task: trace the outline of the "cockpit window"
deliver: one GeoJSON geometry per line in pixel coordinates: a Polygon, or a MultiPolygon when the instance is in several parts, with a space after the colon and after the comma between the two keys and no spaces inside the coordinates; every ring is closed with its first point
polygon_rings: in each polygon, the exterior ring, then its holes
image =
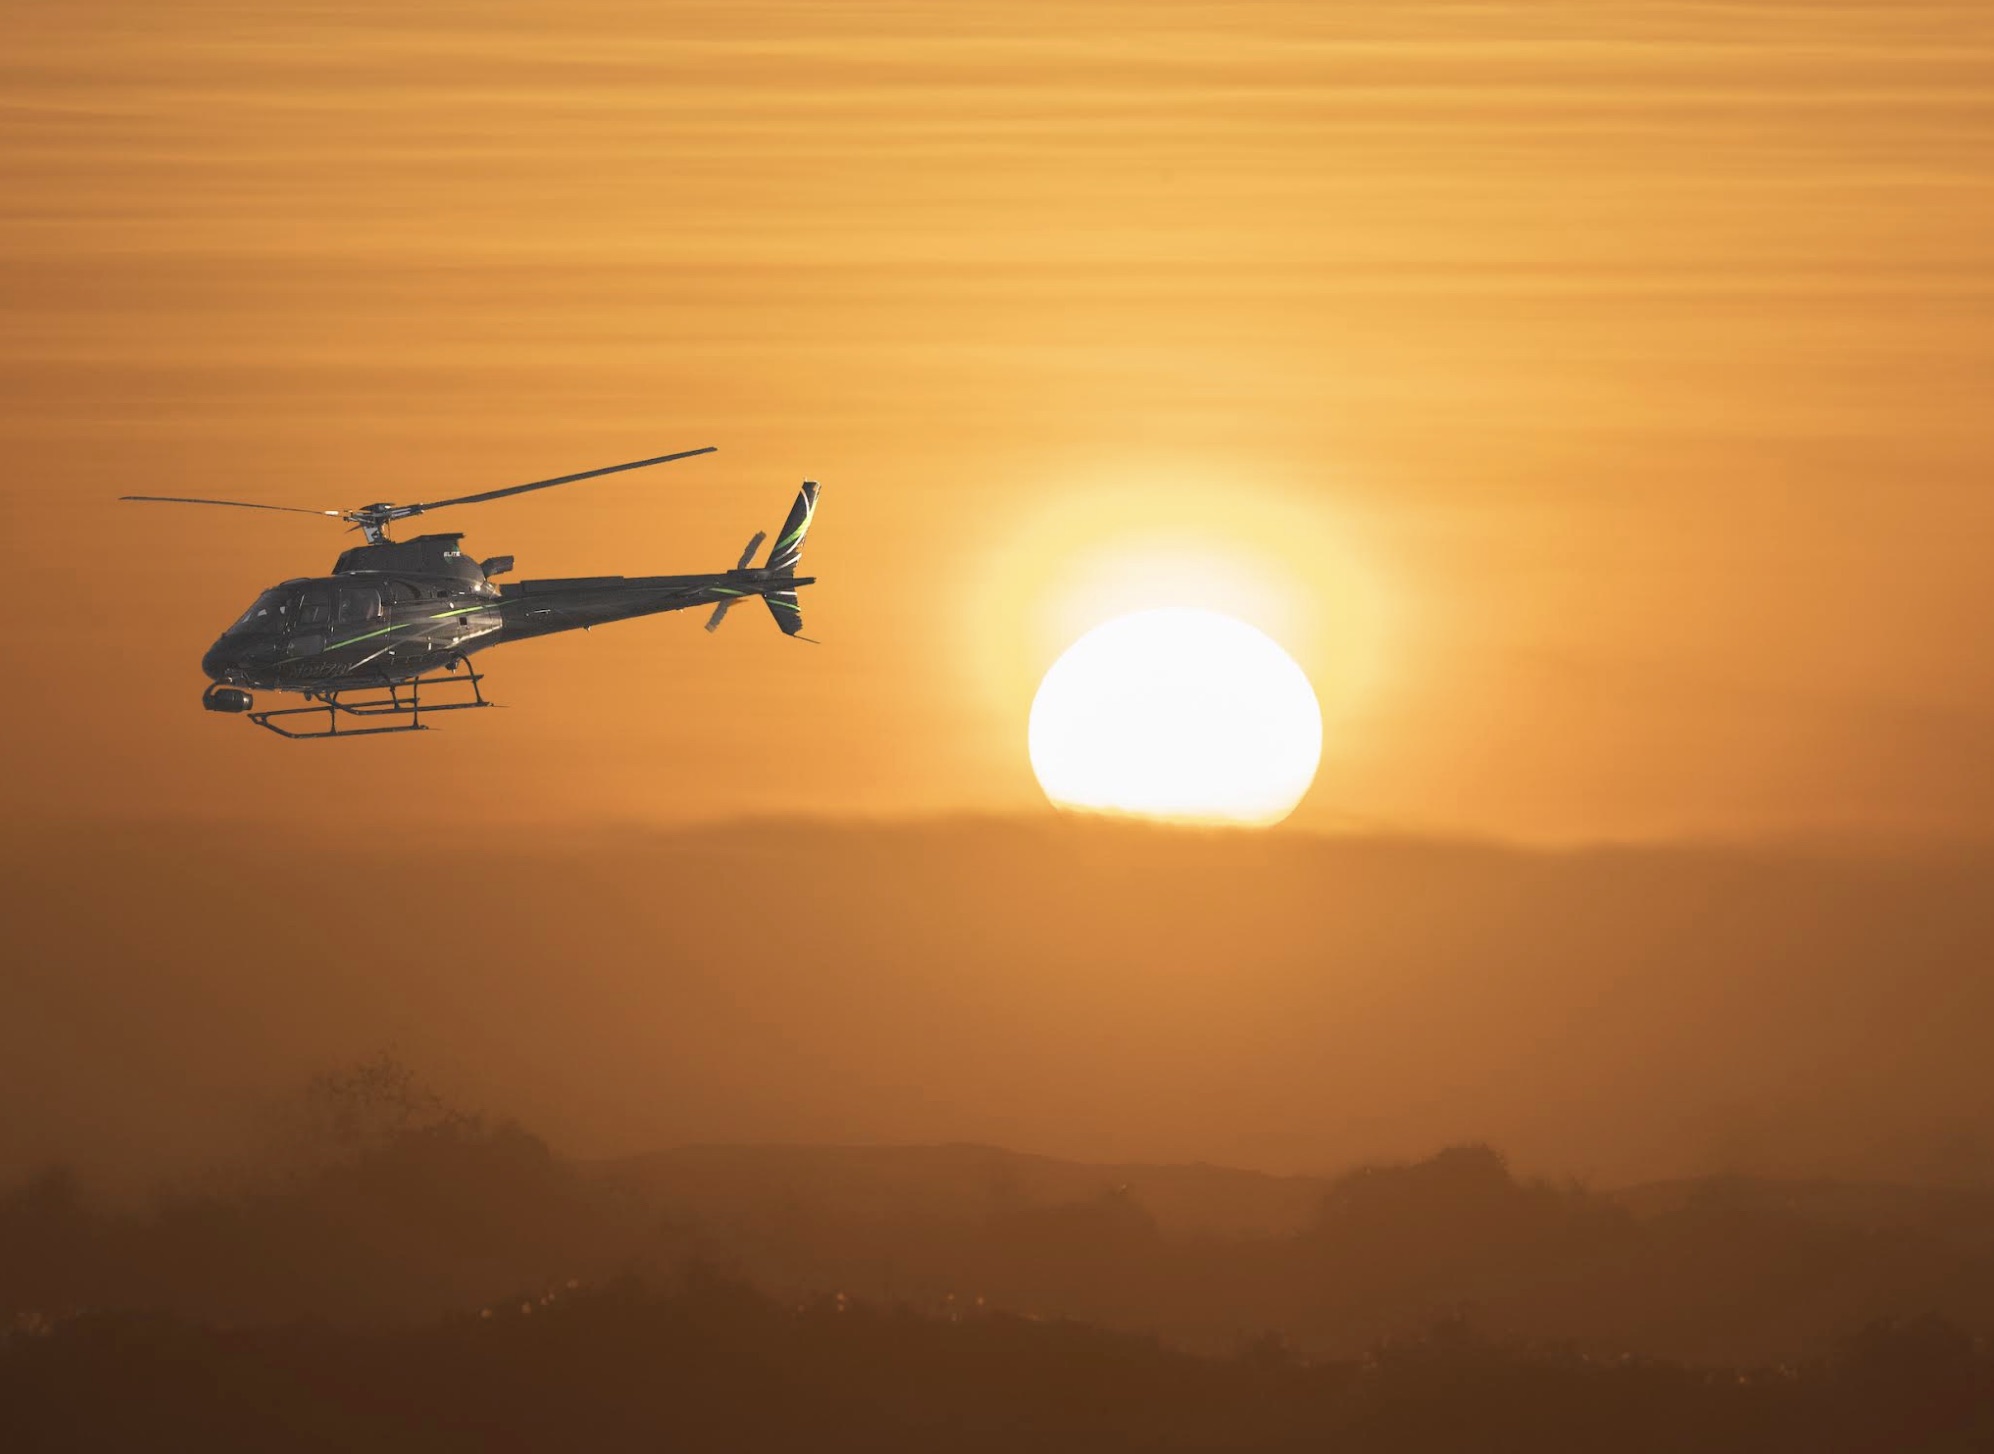
{"type": "Polygon", "coordinates": [[[280,634],[290,622],[291,593],[280,589],[263,592],[249,609],[225,634],[234,636],[280,634]]]}
{"type": "Polygon", "coordinates": [[[331,622],[333,606],[332,594],[329,590],[321,588],[306,591],[301,598],[297,610],[298,623],[304,626],[325,626],[331,622]]]}

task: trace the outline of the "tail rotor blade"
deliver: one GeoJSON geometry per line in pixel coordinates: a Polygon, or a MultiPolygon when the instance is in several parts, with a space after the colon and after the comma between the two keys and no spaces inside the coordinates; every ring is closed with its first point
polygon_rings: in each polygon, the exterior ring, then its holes
{"type": "Polygon", "coordinates": [[[766,531],[757,531],[749,542],[738,560],[736,569],[744,570],[748,568],[753,558],[766,538],[766,531]]]}
{"type": "Polygon", "coordinates": [[[733,603],[733,599],[725,599],[717,603],[705,624],[705,629],[708,633],[717,631],[733,603]]]}

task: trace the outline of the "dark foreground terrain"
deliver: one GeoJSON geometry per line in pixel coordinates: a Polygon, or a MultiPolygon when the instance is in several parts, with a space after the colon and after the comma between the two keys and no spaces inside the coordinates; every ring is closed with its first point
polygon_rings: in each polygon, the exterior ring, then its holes
{"type": "Polygon", "coordinates": [[[97,1314],[14,1333],[0,1350],[0,1440],[9,1449],[930,1449],[1506,1451],[1981,1451],[1994,1446],[1994,1357],[1937,1319],[1868,1328],[1833,1357],[1804,1367],[1740,1372],[1492,1347],[1451,1326],[1355,1360],[1303,1364],[1270,1343],[1224,1359],[1193,1357],[1140,1337],[986,1311],[938,1319],[829,1297],[795,1307],[697,1270],[662,1292],[631,1282],[551,1293],[413,1327],[341,1330],[315,1323],[218,1332],[169,1317],[97,1314]]]}
{"type": "Polygon", "coordinates": [[[978,1147],[696,1148],[614,1165],[570,1161],[521,1128],[451,1109],[390,1058],[318,1080],[300,1104],[295,1137],[258,1162],[138,1203],[101,1200],[56,1169],[0,1191],[0,1450],[83,1449],[1122,1449],[1958,1451],[1994,1449],[1994,1215],[1981,1191],[1717,1181],[1606,1193],[1516,1177],[1493,1149],[1470,1145],[1316,1181],[1193,1167],[1083,1166],[978,1147]]]}

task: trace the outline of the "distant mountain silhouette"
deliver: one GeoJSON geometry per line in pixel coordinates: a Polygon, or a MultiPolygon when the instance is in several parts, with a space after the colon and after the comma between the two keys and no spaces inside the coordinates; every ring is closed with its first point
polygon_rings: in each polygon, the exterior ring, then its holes
{"type": "Polygon", "coordinates": [[[56,1170],[0,1193],[0,1323],[102,1309],[155,1309],[234,1326],[312,1317],[352,1324],[447,1315],[516,1293],[637,1273],[658,1280],[692,1259],[728,1269],[785,1301],[844,1294],[948,1316],[970,1309],[1078,1319],[1216,1353],[1256,1346],[1338,1358],[1457,1319],[1501,1340],[1712,1363],[1771,1362],[1821,1355],[1867,1320],[1939,1315],[1972,1332],[1994,1331],[1994,1197],[1718,1179],[1619,1195],[1515,1176],[1494,1149],[1465,1144],[1410,1163],[1370,1165],[1318,1183],[1203,1167],[1088,1166],[982,1147],[700,1147],[611,1163],[571,1161],[522,1128],[456,1110],[418,1090],[392,1061],[376,1060],[317,1084],[298,1139],[222,1179],[126,1210],[101,1204],[56,1170]],[[1166,1220],[1144,1198],[1152,1187],[1175,1199],[1166,1220]]]}
{"type": "Polygon", "coordinates": [[[1113,1189],[1126,1189],[1167,1232],[1233,1235],[1296,1232],[1311,1222],[1329,1182],[1321,1177],[1283,1176],[1206,1164],[1085,1163],[979,1145],[930,1146],[689,1146],[600,1164],[603,1173],[638,1184],[650,1193],[718,1220],[783,1204],[832,1220],[971,1219],[1002,1211],[1089,1200],[1113,1189]]]}

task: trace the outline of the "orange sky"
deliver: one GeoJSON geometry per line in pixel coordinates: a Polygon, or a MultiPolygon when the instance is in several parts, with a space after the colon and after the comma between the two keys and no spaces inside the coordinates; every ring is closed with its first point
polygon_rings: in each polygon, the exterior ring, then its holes
{"type": "Polygon", "coordinates": [[[1546,839],[1828,830],[1984,834],[1994,827],[1993,573],[1994,15],[1983,5],[660,5],[611,0],[237,5],[12,1],[0,54],[0,370],[0,560],[17,606],[5,643],[5,806],[19,815],[334,816],[360,792],[485,822],[1034,808],[1024,722],[1036,673],[1100,614],[1181,597],[1231,606],[1276,633],[1317,681],[1328,727],[1324,771],[1294,821],[1546,839]],[[304,519],[112,505],[121,492],[218,494],[323,507],[451,493],[710,443],[719,456],[435,519],[529,576],[715,569],[780,517],[799,478],[824,480],[806,647],[742,612],[714,639],[680,616],[508,648],[486,663],[508,709],[417,738],[289,745],[198,710],[200,652],[261,586],[325,568],[349,539],[304,519]]]}

